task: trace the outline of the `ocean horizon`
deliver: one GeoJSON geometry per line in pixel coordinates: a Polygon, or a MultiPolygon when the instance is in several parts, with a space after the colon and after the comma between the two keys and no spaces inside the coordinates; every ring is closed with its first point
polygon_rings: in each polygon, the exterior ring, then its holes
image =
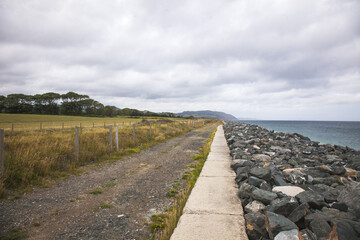
{"type": "Polygon", "coordinates": [[[315,121],[311,120],[307,121],[291,120],[239,120],[239,122],[253,124],[272,130],[279,132],[286,132],[297,133],[305,136],[310,138],[311,140],[326,144],[345,146],[360,151],[360,121],[315,121]]]}

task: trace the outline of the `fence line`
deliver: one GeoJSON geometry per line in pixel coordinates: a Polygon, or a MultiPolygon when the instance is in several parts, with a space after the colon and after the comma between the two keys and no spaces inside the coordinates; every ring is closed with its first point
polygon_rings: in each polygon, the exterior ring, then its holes
{"type": "MultiPolygon", "coordinates": [[[[82,122],[78,122],[80,123],[73,125],[75,124],[59,121],[61,122],[35,122],[35,124],[38,124],[37,127],[33,125],[29,127],[24,127],[24,123],[13,123],[8,127],[4,127],[4,130],[8,129],[11,130],[12,135],[15,131],[34,131],[38,130],[42,131],[51,130],[68,130],[72,129],[78,125],[80,129],[85,128],[100,128],[102,127],[101,123],[97,122],[98,125],[96,126],[95,122],[86,122],[85,124],[82,122]],[[16,126],[16,125],[20,125],[21,126],[16,126]]],[[[189,122],[173,121],[171,126],[174,128],[177,127],[187,125],[189,126],[189,122]]],[[[123,121],[122,126],[132,126],[134,122],[131,121],[127,122],[123,121]]],[[[103,122],[103,128],[107,128],[109,125],[108,126],[106,122],[103,122]]],[[[159,122],[159,127],[161,133],[162,130],[162,124],[163,123],[159,122]]],[[[113,126],[119,125],[120,129],[121,128],[120,124],[115,121],[113,126]]],[[[140,120],[139,122],[135,122],[136,126],[137,125],[141,124],[140,120]]],[[[154,121],[149,123],[153,126],[154,125],[154,121]]],[[[156,125],[156,120],[155,123],[156,125]]]]}
{"type": "Polygon", "coordinates": [[[151,138],[152,135],[152,124],[150,121],[149,126],[149,134],[151,138]]]}
{"type": "Polygon", "coordinates": [[[4,142],[5,134],[4,129],[0,129],[0,179],[3,176],[4,172],[4,142]]]}
{"type": "Polygon", "coordinates": [[[117,123],[116,128],[116,134],[115,138],[116,144],[116,151],[119,151],[119,126],[117,123]]]}
{"type": "Polygon", "coordinates": [[[109,141],[110,149],[110,153],[112,153],[112,125],[109,125],[109,141]]]}
{"type": "Polygon", "coordinates": [[[136,137],[135,132],[135,130],[136,124],[133,124],[133,140],[134,146],[136,142],[135,141],[136,138],[134,137],[136,137]]]}
{"type": "Polygon", "coordinates": [[[79,128],[77,125],[75,128],[75,151],[76,161],[79,162],[79,128]]]}
{"type": "MultiPolygon", "coordinates": [[[[75,157],[77,162],[81,161],[80,160],[80,132],[83,126],[80,122],[79,126],[75,126],[75,157]]],[[[194,127],[196,126],[196,122],[193,120],[189,121],[173,121],[171,130],[176,132],[176,131],[180,130],[180,131],[184,130],[189,127],[189,123],[194,127]]],[[[4,165],[4,143],[5,133],[4,129],[0,129],[0,177],[3,173],[4,165]]],[[[111,154],[113,151],[113,125],[109,125],[109,150],[111,154]]],[[[116,132],[115,133],[115,145],[116,151],[119,151],[119,124],[116,124],[115,127],[116,132]]],[[[133,130],[132,139],[134,146],[136,143],[136,125],[138,124],[133,124],[133,130]]],[[[152,127],[153,123],[149,121],[149,134],[151,138],[153,136],[152,127]]],[[[170,124],[171,123],[167,122],[166,130],[165,134],[170,134],[170,124]]],[[[162,131],[161,121],[159,121],[159,135],[162,131]]],[[[43,123],[41,121],[40,125],[40,131],[44,130],[43,129],[43,123]]],[[[65,122],[61,122],[61,128],[64,129],[65,127],[65,122]]],[[[12,134],[14,131],[14,123],[12,123],[11,132],[12,134]]],[[[92,127],[95,128],[95,123],[93,122],[92,127]]],[[[104,126],[106,127],[106,122],[104,122],[104,126]]],[[[205,125],[205,121],[201,122],[205,125]]],[[[125,125],[125,122],[122,123],[125,125]]]]}

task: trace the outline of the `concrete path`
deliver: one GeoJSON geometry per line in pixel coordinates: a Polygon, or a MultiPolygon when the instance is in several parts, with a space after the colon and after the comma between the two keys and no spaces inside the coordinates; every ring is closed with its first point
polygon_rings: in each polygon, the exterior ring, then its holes
{"type": "Polygon", "coordinates": [[[230,167],[231,159],[224,135],[223,127],[219,125],[211,147],[211,151],[198,179],[185,206],[183,213],[173,234],[170,239],[173,240],[208,240],[212,239],[233,240],[248,240],[245,230],[245,222],[241,202],[237,195],[237,187],[235,181],[235,174],[230,167]]]}

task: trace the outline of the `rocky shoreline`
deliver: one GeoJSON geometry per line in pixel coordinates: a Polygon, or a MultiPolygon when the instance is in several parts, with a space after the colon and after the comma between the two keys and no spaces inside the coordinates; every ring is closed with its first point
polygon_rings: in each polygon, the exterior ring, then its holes
{"type": "Polygon", "coordinates": [[[246,223],[246,231],[250,240],[269,239],[283,240],[300,239],[310,240],[337,239],[355,240],[360,238],[360,151],[345,147],[327,144],[321,144],[297,133],[285,133],[270,131],[260,126],[228,121],[223,126],[232,159],[231,167],[236,173],[236,182],[239,186],[238,195],[243,205],[246,223]]]}

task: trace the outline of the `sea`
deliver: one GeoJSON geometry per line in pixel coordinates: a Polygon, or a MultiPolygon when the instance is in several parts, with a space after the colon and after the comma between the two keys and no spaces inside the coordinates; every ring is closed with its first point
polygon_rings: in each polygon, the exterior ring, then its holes
{"type": "Polygon", "coordinates": [[[336,145],[347,146],[356,150],[360,150],[360,121],[295,121],[261,120],[241,120],[240,122],[259,125],[268,129],[269,130],[274,130],[278,132],[285,132],[298,133],[308,137],[312,140],[322,143],[336,145]]]}

